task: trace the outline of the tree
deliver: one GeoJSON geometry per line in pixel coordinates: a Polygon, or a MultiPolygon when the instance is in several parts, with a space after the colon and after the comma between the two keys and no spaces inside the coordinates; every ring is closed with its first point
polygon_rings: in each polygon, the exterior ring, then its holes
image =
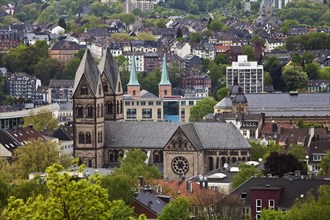
{"type": "Polygon", "coordinates": [[[239,167],[240,171],[234,176],[232,182],[232,186],[233,188],[237,188],[239,186],[243,183],[250,178],[254,176],[262,176],[262,174],[261,170],[258,169],[252,165],[250,165],[240,164],[239,167]]]}
{"type": "Polygon", "coordinates": [[[188,205],[188,201],[186,198],[180,197],[167,204],[163,209],[160,215],[159,214],[158,220],[169,220],[167,219],[176,220],[188,220],[189,218],[188,205]]]}
{"type": "Polygon", "coordinates": [[[124,201],[127,205],[130,205],[132,201],[132,197],[134,193],[131,188],[135,185],[134,184],[133,180],[128,175],[124,174],[121,175],[117,174],[111,174],[113,175],[108,175],[100,177],[100,186],[108,190],[109,200],[111,201],[120,199],[124,201]]]}
{"type": "Polygon", "coordinates": [[[7,204],[7,200],[10,194],[10,189],[11,191],[10,187],[9,183],[8,183],[5,181],[1,179],[0,180],[0,196],[1,194],[0,199],[0,212],[7,204]]]}
{"type": "Polygon", "coordinates": [[[26,203],[21,199],[17,199],[14,197],[10,197],[6,208],[3,213],[4,218],[10,220],[20,219],[24,220],[33,219],[57,220],[68,219],[72,220],[95,219],[127,219],[133,216],[133,209],[125,205],[123,201],[117,200],[110,202],[108,198],[107,190],[100,187],[98,177],[93,177],[87,180],[85,179],[76,180],[67,173],[60,173],[64,168],[59,165],[55,164],[48,168],[47,169],[47,183],[46,183],[49,193],[44,196],[40,194],[35,198],[30,197],[26,203]]]}
{"type": "Polygon", "coordinates": [[[242,51],[243,55],[247,55],[248,56],[248,60],[251,61],[255,60],[255,55],[253,50],[252,47],[247,45],[248,46],[243,46],[242,51]]]}
{"type": "Polygon", "coordinates": [[[287,213],[285,219],[291,220],[302,219],[330,219],[330,185],[321,185],[318,189],[318,196],[319,197],[315,198],[310,191],[305,196],[301,198],[297,198],[296,202],[294,204],[287,213]]]}
{"type": "Polygon", "coordinates": [[[252,141],[251,143],[250,141],[251,149],[251,160],[254,161],[258,161],[260,157],[261,158],[264,158],[265,153],[266,155],[267,150],[267,146],[265,146],[260,143],[258,143],[254,141],[252,141]]]}
{"type": "Polygon", "coordinates": [[[21,181],[18,185],[14,185],[12,188],[11,195],[15,197],[16,198],[21,199],[25,202],[27,202],[30,197],[35,197],[39,195],[39,194],[46,195],[46,194],[48,191],[48,190],[42,178],[41,177],[37,177],[31,180],[25,180],[21,181]]]}
{"type": "Polygon", "coordinates": [[[264,173],[266,174],[277,175],[281,177],[286,173],[291,172],[295,172],[295,171],[300,169],[301,173],[306,173],[306,170],[302,162],[301,162],[291,154],[280,154],[277,152],[273,152],[266,158],[266,162],[264,164],[264,173]]]}
{"type": "Polygon", "coordinates": [[[35,114],[31,111],[29,115],[30,116],[24,117],[24,122],[23,126],[26,127],[32,125],[35,130],[40,131],[45,131],[47,130],[52,131],[57,128],[58,128],[58,120],[53,116],[52,112],[51,112],[47,110],[40,110],[35,114]]]}
{"type": "Polygon", "coordinates": [[[52,79],[56,77],[60,71],[61,70],[61,66],[59,60],[50,58],[40,58],[40,59],[37,64],[33,67],[34,69],[34,75],[39,79],[40,79],[43,85],[49,85],[50,79],[52,79]]]}
{"type": "Polygon", "coordinates": [[[218,32],[222,30],[223,28],[223,23],[222,25],[221,21],[216,20],[212,20],[210,24],[209,25],[209,29],[215,32],[218,32]]]}
{"type": "Polygon", "coordinates": [[[124,157],[119,159],[120,164],[119,168],[115,170],[115,174],[121,175],[125,174],[129,176],[133,182],[134,181],[135,181],[141,176],[147,180],[152,179],[160,178],[160,174],[156,166],[149,166],[149,165],[145,163],[147,156],[144,152],[139,149],[135,149],[127,152],[126,153],[124,157]]]}
{"type": "Polygon", "coordinates": [[[295,64],[298,65],[302,65],[302,57],[297,53],[293,53],[291,57],[291,61],[295,64]]]}
{"type": "Polygon", "coordinates": [[[191,122],[202,121],[203,117],[208,114],[214,112],[214,107],[217,102],[212,98],[208,97],[207,97],[198,102],[195,106],[192,107],[190,111],[190,119],[189,119],[191,122]]]}
{"type": "Polygon", "coordinates": [[[52,165],[52,164],[61,162],[59,155],[60,151],[59,147],[56,142],[50,141],[46,141],[39,139],[37,140],[29,141],[25,146],[19,147],[15,150],[15,156],[16,160],[14,160],[13,164],[14,174],[21,178],[27,178],[29,173],[34,172],[44,172],[48,166],[52,165]]]}
{"type": "Polygon", "coordinates": [[[4,181],[8,183],[11,183],[13,179],[13,175],[12,166],[10,165],[5,157],[0,157],[0,178],[3,182],[4,181]]]}
{"type": "Polygon", "coordinates": [[[330,150],[328,150],[326,155],[322,158],[320,167],[321,169],[321,170],[320,174],[323,175],[329,175],[330,163],[330,150]]]}
{"type": "Polygon", "coordinates": [[[218,90],[217,91],[216,96],[217,94],[217,100],[220,101],[227,96],[230,90],[228,87],[224,87],[218,90]]]}
{"type": "Polygon", "coordinates": [[[277,57],[275,56],[269,56],[271,57],[267,57],[266,60],[266,64],[264,66],[265,71],[268,71],[269,72],[272,66],[277,64],[273,64],[275,63],[279,64],[279,61],[277,57]]]}
{"type": "Polygon", "coordinates": [[[287,91],[298,90],[302,90],[307,88],[309,79],[306,73],[307,72],[304,72],[300,66],[298,66],[286,65],[282,70],[282,78],[286,85],[286,89],[287,91]]]}
{"type": "Polygon", "coordinates": [[[292,155],[299,160],[305,160],[306,156],[306,152],[304,147],[302,146],[297,145],[293,145],[289,151],[287,152],[292,155]]]}
{"type": "Polygon", "coordinates": [[[203,36],[199,33],[190,33],[189,36],[189,41],[192,43],[199,43],[201,41],[202,37],[203,36]]]}
{"type": "Polygon", "coordinates": [[[327,67],[322,67],[324,68],[320,69],[319,74],[319,78],[322,79],[330,79],[330,66],[325,66],[327,67]]]}
{"type": "Polygon", "coordinates": [[[320,66],[319,64],[315,62],[312,62],[305,65],[305,70],[310,80],[311,79],[317,79],[319,78],[320,66]]]}
{"type": "Polygon", "coordinates": [[[214,60],[216,63],[216,64],[220,65],[218,64],[228,64],[228,56],[225,54],[217,54],[214,60]]]}
{"type": "Polygon", "coordinates": [[[259,219],[264,220],[286,220],[286,212],[279,209],[280,210],[268,209],[263,209],[261,212],[261,218],[259,219]]]}
{"type": "Polygon", "coordinates": [[[64,18],[60,18],[58,22],[58,25],[64,29],[66,30],[66,23],[64,18]]]}

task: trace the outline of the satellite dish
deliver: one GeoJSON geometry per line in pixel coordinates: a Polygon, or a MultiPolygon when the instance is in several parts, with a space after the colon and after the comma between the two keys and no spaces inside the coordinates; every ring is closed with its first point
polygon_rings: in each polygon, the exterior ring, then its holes
{"type": "Polygon", "coordinates": [[[223,168],[228,168],[228,164],[226,163],[225,162],[223,166],[225,167],[223,168]]]}

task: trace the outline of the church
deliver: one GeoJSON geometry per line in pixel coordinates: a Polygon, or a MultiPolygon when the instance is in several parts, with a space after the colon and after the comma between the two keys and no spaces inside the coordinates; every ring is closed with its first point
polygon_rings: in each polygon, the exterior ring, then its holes
{"type": "MultiPolygon", "coordinates": [[[[74,156],[79,158],[80,163],[84,163],[89,167],[113,167],[118,166],[118,159],[124,156],[129,149],[139,148],[148,155],[147,164],[156,165],[164,177],[176,178],[180,176],[190,177],[221,168],[226,164],[231,164],[240,161],[250,161],[250,151],[251,147],[247,141],[233,124],[219,123],[192,123],[186,122],[182,123],[143,121],[124,121],[124,95],[118,66],[109,49],[101,59],[98,65],[92,57],[91,52],[87,49],[77,70],[75,78],[73,98],[74,156]]],[[[166,59],[164,59],[161,81],[159,85],[159,94],[163,97],[170,96],[172,88],[168,76],[166,65],[166,59]]],[[[134,79],[130,79],[127,94],[136,94],[139,90],[134,79]]]]}

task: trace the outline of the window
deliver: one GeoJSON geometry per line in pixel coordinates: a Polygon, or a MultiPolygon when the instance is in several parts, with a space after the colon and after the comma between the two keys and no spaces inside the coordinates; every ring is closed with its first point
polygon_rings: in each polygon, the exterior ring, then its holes
{"type": "Polygon", "coordinates": [[[77,117],[79,118],[83,117],[83,107],[80,105],[78,105],[76,109],[77,109],[77,117]]]}
{"type": "Polygon", "coordinates": [[[101,117],[103,117],[104,111],[104,106],[102,102],[101,104],[101,117]]]}
{"type": "Polygon", "coordinates": [[[91,143],[91,136],[90,132],[87,132],[86,135],[86,143],[91,143]]]}
{"type": "Polygon", "coordinates": [[[98,143],[102,143],[103,139],[102,141],[102,131],[99,131],[98,134],[98,143]]]}
{"type": "Polygon", "coordinates": [[[118,82],[118,91],[120,94],[121,90],[121,84],[122,83],[118,82]]]}
{"type": "Polygon", "coordinates": [[[98,90],[99,88],[99,95],[101,95],[101,86],[100,84],[98,90]]]}
{"type": "Polygon", "coordinates": [[[133,90],[133,96],[136,96],[136,92],[137,91],[133,90]]]}
{"type": "Polygon", "coordinates": [[[107,102],[106,113],[107,114],[113,114],[113,103],[111,102],[107,102]]]}
{"type": "Polygon", "coordinates": [[[130,105],[130,101],[125,101],[125,105],[128,106],[130,105]]]}
{"type": "Polygon", "coordinates": [[[321,161],[322,160],[322,156],[320,155],[313,155],[313,161],[321,161]]]}
{"type": "Polygon", "coordinates": [[[136,109],[127,109],[127,119],[136,119],[136,109]]]}
{"type": "Polygon", "coordinates": [[[186,101],[181,101],[181,105],[186,105],[186,101]]]}
{"type": "Polygon", "coordinates": [[[151,119],[152,117],[152,109],[142,109],[142,118],[145,119],[151,119]]]}
{"type": "Polygon", "coordinates": [[[149,101],[148,104],[149,105],[153,105],[153,101],[149,101]]]}
{"type": "Polygon", "coordinates": [[[194,102],[193,101],[189,101],[189,105],[194,105],[194,102]]]}
{"type": "Polygon", "coordinates": [[[120,106],[119,105],[119,101],[117,101],[116,104],[116,114],[120,113],[119,112],[120,106]]]}
{"type": "Polygon", "coordinates": [[[103,90],[104,92],[108,92],[108,87],[107,83],[103,83],[103,90]]]}
{"type": "Polygon", "coordinates": [[[156,105],[161,105],[161,101],[156,101],[156,105]]]}
{"type": "Polygon", "coordinates": [[[159,119],[163,118],[160,116],[162,115],[161,110],[162,109],[157,109],[157,118],[159,119]]]}
{"type": "Polygon", "coordinates": [[[250,137],[255,137],[255,131],[254,130],[250,130],[250,137]]]}
{"type": "Polygon", "coordinates": [[[260,199],[256,199],[256,212],[259,213],[261,212],[262,208],[262,200],[260,199]]]}
{"type": "Polygon", "coordinates": [[[123,101],[120,101],[120,113],[123,113],[123,101]]]}
{"type": "Polygon", "coordinates": [[[84,143],[84,134],[85,133],[81,132],[79,134],[79,143],[82,144],[84,143]]]}
{"type": "Polygon", "coordinates": [[[268,200],[268,208],[270,209],[274,209],[275,207],[275,201],[273,199],[269,199],[271,200],[268,200]]]}
{"type": "Polygon", "coordinates": [[[247,131],[245,130],[243,130],[243,136],[247,136],[247,131]]]}
{"type": "Polygon", "coordinates": [[[167,95],[167,90],[164,90],[164,95],[167,95]]]}
{"type": "Polygon", "coordinates": [[[89,105],[87,107],[87,117],[92,118],[93,116],[93,106],[89,105]]]}
{"type": "Polygon", "coordinates": [[[88,90],[87,86],[82,86],[80,90],[80,94],[83,95],[88,95],[88,90]]]}
{"type": "Polygon", "coordinates": [[[145,105],[147,103],[145,101],[141,101],[141,105],[145,105]]]}

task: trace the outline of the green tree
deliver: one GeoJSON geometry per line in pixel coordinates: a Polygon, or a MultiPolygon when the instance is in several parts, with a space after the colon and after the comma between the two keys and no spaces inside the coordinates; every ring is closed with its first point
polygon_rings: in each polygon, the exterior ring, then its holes
{"type": "Polygon", "coordinates": [[[242,51],[243,54],[248,56],[248,60],[251,61],[255,60],[255,55],[253,50],[252,47],[247,45],[248,46],[243,46],[242,51]]]}
{"type": "Polygon", "coordinates": [[[288,152],[288,153],[292,155],[299,160],[305,160],[306,154],[305,148],[302,146],[297,145],[293,145],[288,152]]]}
{"type": "Polygon", "coordinates": [[[22,178],[28,178],[28,174],[32,172],[44,172],[48,166],[53,164],[63,162],[59,156],[60,152],[60,147],[55,142],[51,141],[46,141],[39,139],[37,140],[30,141],[23,147],[18,147],[15,151],[15,158],[18,158],[12,163],[14,173],[17,177],[22,178]]]}
{"type": "Polygon", "coordinates": [[[280,210],[268,209],[263,209],[261,212],[261,218],[259,219],[264,220],[286,220],[286,212],[279,209],[280,210]]]}
{"type": "Polygon", "coordinates": [[[21,181],[18,185],[15,185],[12,187],[11,196],[13,196],[19,199],[21,199],[25,202],[27,202],[30,197],[35,197],[39,195],[39,194],[46,195],[46,193],[49,191],[44,183],[44,180],[40,177],[36,177],[35,179],[29,180],[25,180],[21,181]]]}
{"type": "Polygon", "coordinates": [[[97,219],[127,219],[133,216],[133,209],[125,205],[123,201],[117,200],[110,202],[108,198],[107,190],[100,187],[98,177],[94,177],[87,180],[86,179],[74,180],[67,172],[61,173],[58,171],[63,171],[63,167],[55,164],[47,169],[47,182],[46,184],[49,192],[46,196],[40,195],[35,198],[29,198],[26,203],[21,199],[17,199],[14,197],[10,197],[6,208],[3,213],[4,218],[8,220],[13,220],[20,219],[24,220],[33,219],[58,220],[67,219],[74,220],[97,219]]]}
{"type": "Polygon", "coordinates": [[[60,18],[58,22],[58,25],[64,29],[66,30],[67,29],[65,19],[64,18],[60,18]]]}
{"type": "Polygon", "coordinates": [[[293,53],[291,57],[291,61],[295,64],[298,65],[302,65],[302,57],[297,53],[293,53]]]}
{"type": "Polygon", "coordinates": [[[256,141],[252,141],[250,142],[251,148],[251,160],[254,161],[258,161],[260,157],[261,158],[264,158],[265,153],[266,155],[267,150],[267,146],[265,146],[260,143],[254,142],[256,141]]]}
{"type": "Polygon", "coordinates": [[[4,181],[5,180],[0,179],[0,196],[1,194],[0,199],[0,212],[7,204],[7,200],[9,197],[11,192],[11,188],[8,182],[4,181]]]}
{"type": "Polygon", "coordinates": [[[109,199],[110,201],[122,199],[127,205],[130,205],[132,201],[132,197],[134,193],[131,188],[134,187],[134,183],[130,176],[129,176],[125,174],[120,175],[118,174],[114,174],[112,175],[108,175],[100,177],[100,185],[104,188],[108,190],[109,199]]]}
{"type": "Polygon", "coordinates": [[[240,171],[234,176],[232,182],[232,186],[233,188],[237,188],[239,186],[243,183],[250,178],[254,176],[262,176],[262,171],[251,165],[241,164],[240,163],[239,167],[240,171]]]}
{"type": "Polygon", "coordinates": [[[191,108],[190,112],[190,116],[189,120],[192,122],[202,121],[203,117],[208,114],[214,112],[214,107],[216,104],[217,103],[213,98],[207,97],[198,102],[196,105],[191,108]]]}
{"type": "Polygon", "coordinates": [[[317,79],[319,78],[320,66],[319,64],[315,62],[312,62],[305,65],[305,70],[310,80],[311,79],[317,79]]]}
{"type": "Polygon", "coordinates": [[[212,20],[210,24],[209,25],[209,29],[213,31],[218,32],[222,30],[223,28],[223,23],[222,25],[221,21],[216,20],[212,20]]]}
{"type": "Polygon", "coordinates": [[[272,66],[276,64],[273,63],[279,64],[279,61],[277,57],[275,56],[271,56],[266,58],[266,62],[264,66],[265,71],[268,71],[269,72],[272,66]]]}
{"type": "Polygon", "coordinates": [[[286,91],[297,90],[304,90],[308,86],[308,82],[309,80],[307,75],[306,72],[304,72],[300,66],[298,66],[286,65],[286,66],[282,68],[282,78],[286,85],[286,91]]]}
{"type": "Polygon", "coordinates": [[[320,166],[321,170],[320,174],[323,175],[329,175],[330,163],[330,150],[328,150],[326,155],[322,158],[320,166]]]}
{"type": "Polygon", "coordinates": [[[29,115],[30,116],[24,117],[24,122],[23,126],[26,127],[33,125],[33,128],[38,131],[45,131],[47,130],[52,131],[57,128],[59,123],[57,119],[53,116],[52,112],[51,112],[47,110],[39,110],[35,115],[35,113],[31,111],[29,115]]]}
{"type": "Polygon", "coordinates": [[[199,43],[202,39],[202,35],[199,33],[190,33],[189,36],[189,41],[193,43],[199,43]]]}
{"type": "Polygon", "coordinates": [[[13,179],[13,173],[12,166],[10,165],[5,157],[0,157],[0,179],[3,181],[8,182],[6,183],[11,183],[13,179]]]}
{"type": "Polygon", "coordinates": [[[175,220],[188,220],[189,218],[188,205],[188,201],[186,198],[180,197],[167,204],[163,209],[161,213],[158,218],[158,220],[170,220],[168,219],[175,220]]]}
{"type": "Polygon", "coordinates": [[[215,61],[217,65],[222,64],[228,64],[228,56],[225,54],[217,54],[214,60],[215,61]]]}
{"type": "Polygon", "coordinates": [[[216,94],[217,94],[217,100],[220,101],[227,96],[230,90],[228,87],[224,87],[220,89],[219,89],[216,94]]]}
{"type": "Polygon", "coordinates": [[[298,198],[294,204],[287,213],[285,219],[289,220],[316,219],[330,219],[330,185],[321,185],[318,189],[318,197],[317,199],[313,196],[311,192],[309,192],[302,198],[298,198]]]}
{"type": "Polygon", "coordinates": [[[322,67],[324,68],[320,69],[319,74],[319,78],[322,79],[330,79],[330,66],[325,66],[327,67],[322,67]]]}
{"type": "Polygon", "coordinates": [[[269,72],[264,71],[264,86],[271,86],[272,84],[272,78],[269,72]]]}
{"type": "Polygon", "coordinates": [[[160,174],[156,166],[149,166],[149,165],[145,163],[147,157],[146,153],[145,153],[139,149],[135,149],[127,152],[126,153],[125,157],[119,159],[120,164],[119,168],[115,170],[115,174],[121,175],[125,174],[129,176],[130,177],[132,181],[137,181],[140,176],[147,180],[160,178],[160,174]]]}
{"type": "Polygon", "coordinates": [[[56,77],[61,70],[61,66],[59,61],[57,59],[47,58],[41,58],[38,62],[33,68],[34,68],[34,74],[37,78],[41,80],[42,84],[47,85],[49,85],[50,79],[52,79],[56,77]]]}

